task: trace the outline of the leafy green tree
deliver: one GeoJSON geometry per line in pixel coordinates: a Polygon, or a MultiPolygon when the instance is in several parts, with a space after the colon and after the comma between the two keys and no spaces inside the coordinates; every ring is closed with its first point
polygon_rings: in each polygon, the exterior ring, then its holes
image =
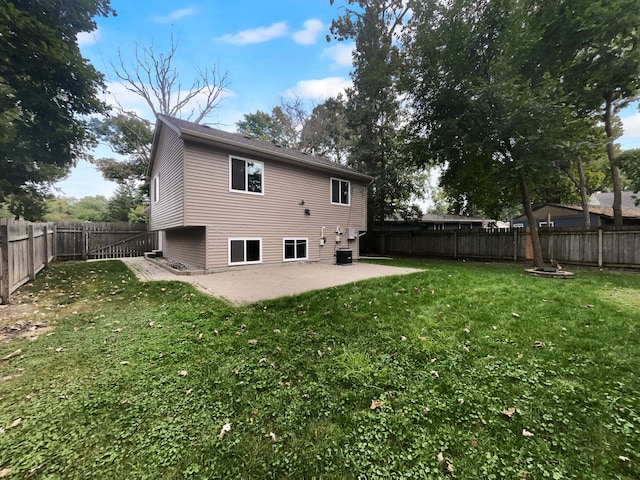
{"type": "Polygon", "coordinates": [[[0,201],[9,200],[9,208],[14,215],[34,220],[43,215],[44,199],[52,183],[65,176],[70,168],[81,156],[90,139],[86,127],[86,115],[105,111],[106,106],[97,98],[103,87],[103,76],[81,56],[75,37],[80,33],[93,31],[96,27],[93,17],[115,14],[108,0],[70,0],[66,1],[24,0],[0,1],[0,110],[0,201]]]}
{"type": "Polygon", "coordinates": [[[121,112],[112,116],[107,116],[102,120],[93,120],[92,127],[98,139],[107,143],[116,154],[125,159],[101,158],[92,160],[105,179],[121,184],[125,184],[132,188],[138,188],[141,195],[148,195],[149,185],[146,173],[150,160],[153,135],[152,125],[149,121],[142,119],[130,112],[121,112]]]}
{"type": "Polygon", "coordinates": [[[303,127],[302,136],[305,146],[304,150],[315,155],[331,159],[337,163],[346,164],[349,152],[351,133],[347,123],[347,111],[346,102],[341,94],[334,98],[330,98],[315,107],[305,122],[303,127]]]}
{"type": "Polygon", "coordinates": [[[95,222],[106,221],[106,213],[108,201],[104,196],[87,196],[80,199],[69,197],[57,196],[50,199],[47,203],[47,212],[43,219],[46,221],[66,221],[81,222],[88,221],[95,222]]]}
{"type": "Polygon", "coordinates": [[[537,40],[541,48],[545,48],[548,55],[539,57],[539,64],[546,71],[557,77],[562,77],[571,102],[577,106],[583,116],[598,116],[603,123],[606,135],[606,151],[609,163],[614,196],[614,225],[622,225],[621,199],[622,181],[614,142],[620,132],[615,128],[617,112],[637,98],[640,91],[640,39],[639,35],[640,13],[637,0],[574,0],[567,2],[548,0],[537,0],[538,6],[534,15],[541,33],[537,40]]]}
{"type": "Polygon", "coordinates": [[[106,215],[106,221],[115,222],[128,222],[130,214],[134,211],[139,211],[139,207],[145,203],[146,197],[136,187],[126,183],[122,183],[118,185],[115,194],[108,200],[106,215]]]}
{"type": "Polygon", "coordinates": [[[259,110],[254,113],[244,115],[244,120],[236,122],[237,132],[247,136],[278,145],[284,145],[287,143],[285,136],[283,125],[272,115],[259,110]]]}
{"type": "Polygon", "coordinates": [[[571,124],[573,111],[562,103],[562,83],[550,75],[540,75],[536,82],[532,80],[536,63],[529,60],[540,54],[536,49],[536,33],[529,20],[532,13],[530,4],[516,0],[496,0],[489,2],[478,2],[471,0],[454,0],[445,4],[417,6],[413,18],[415,30],[411,51],[412,70],[408,87],[412,94],[416,121],[412,127],[422,134],[418,146],[445,169],[441,181],[447,195],[455,199],[471,214],[477,209],[493,217],[520,201],[529,220],[536,269],[545,265],[532,206],[533,199],[557,184],[559,173],[557,167],[566,135],[566,126],[571,124]]]}
{"type": "Polygon", "coordinates": [[[331,30],[334,40],[341,41],[355,39],[353,87],[347,90],[346,122],[352,137],[349,154],[348,165],[375,178],[369,188],[368,211],[370,223],[381,221],[390,216],[398,214],[407,217],[416,213],[410,204],[413,198],[422,194],[422,177],[405,148],[406,142],[402,126],[404,122],[396,81],[399,76],[402,65],[398,40],[412,3],[401,0],[347,0],[341,5],[342,15],[332,21],[331,30]]]}
{"type": "MultiPolygon", "coordinates": [[[[618,157],[618,161],[621,169],[629,180],[631,189],[636,193],[640,192],[640,149],[632,149],[621,152],[618,157]]],[[[640,198],[636,198],[635,203],[640,207],[640,198]]]]}

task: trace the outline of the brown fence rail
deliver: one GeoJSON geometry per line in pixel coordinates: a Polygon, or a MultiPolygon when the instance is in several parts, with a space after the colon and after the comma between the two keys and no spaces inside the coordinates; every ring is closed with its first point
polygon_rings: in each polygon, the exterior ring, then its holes
{"type": "MultiPolygon", "coordinates": [[[[450,258],[463,258],[493,260],[525,261],[532,258],[529,233],[519,229],[481,230],[469,230],[415,231],[403,232],[374,232],[369,240],[369,250],[381,254],[450,258]]],[[[640,231],[639,227],[613,228],[600,228],[591,229],[561,228],[541,228],[539,232],[544,256],[548,259],[553,258],[562,263],[606,267],[640,268],[640,231]]]]}
{"type": "Polygon", "coordinates": [[[149,232],[146,224],[112,223],[77,223],[67,222],[45,223],[34,223],[23,221],[0,219],[0,304],[10,303],[12,293],[25,283],[35,278],[35,275],[52,261],[118,258],[140,256],[156,248],[156,234],[149,232]]]}

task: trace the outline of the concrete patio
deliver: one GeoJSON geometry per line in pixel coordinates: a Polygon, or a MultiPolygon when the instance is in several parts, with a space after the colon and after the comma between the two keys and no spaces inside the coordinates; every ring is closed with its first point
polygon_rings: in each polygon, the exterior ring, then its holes
{"type": "Polygon", "coordinates": [[[295,264],[272,266],[261,266],[256,268],[235,270],[209,274],[195,275],[177,275],[163,268],[154,260],[139,257],[121,259],[141,281],[172,280],[191,283],[198,289],[207,294],[224,299],[236,305],[253,303],[259,301],[297,294],[309,291],[347,284],[366,279],[396,275],[403,275],[421,272],[422,270],[356,262],[350,265],[337,265],[321,263],[295,264]]]}

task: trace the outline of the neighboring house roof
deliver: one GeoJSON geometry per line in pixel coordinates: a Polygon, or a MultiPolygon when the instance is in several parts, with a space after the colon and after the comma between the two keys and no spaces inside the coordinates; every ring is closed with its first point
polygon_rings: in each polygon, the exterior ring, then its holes
{"type": "Polygon", "coordinates": [[[152,170],[157,142],[157,138],[159,134],[161,123],[174,130],[182,138],[201,143],[210,144],[257,153],[273,157],[286,162],[293,163],[332,172],[337,175],[342,174],[368,182],[372,180],[371,176],[360,173],[348,167],[339,164],[328,159],[304,153],[300,151],[287,148],[240,134],[232,133],[161,114],[158,115],[151,156],[151,160],[147,173],[149,174],[152,170]]]}
{"type": "MultiPolygon", "coordinates": [[[[569,214],[573,213],[577,215],[582,214],[583,210],[581,206],[577,205],[572,205],[554,204],[550,203],[534,209],[534,214],[539,211],[548,207],[552,207],[567,210],[569,214]]],[[[614,219],[613,208],[607,207],[589,206],[588,209],[589,213],[590,213],[614,219]]],[[[622,208],[622,214],[623,218],[640,219],[640,210],[636,209],[628,209],[622,208]]],[[[527,219],[525,214],[513,220],[515,221],[527,219]]]]}
{"type": "MultiPolygon", "coordinates": [[[[613,200],[614,192],[597,192],[592,194],[589,200],[589,205],[597,207],[613,207],[613,200]]],[[[622,203],[622,209],[640,210],[640,206],[636,205],[636,199],[640,199],[640,193],[636,193],[629,191],[621,191],[622,203]]]]}
{"type": "MultiPolygon", "coordinates": [[[[474,217],[451,214],[424,214],[418,219],[414,220],[414,222],[430,223],[479,223],[492,222],[493,220],[480,217],[474,217]]],[[[400,223],[405,221],[399,214],[394,216],[385,218],[385,222],[398,222],[400,223]]]]}

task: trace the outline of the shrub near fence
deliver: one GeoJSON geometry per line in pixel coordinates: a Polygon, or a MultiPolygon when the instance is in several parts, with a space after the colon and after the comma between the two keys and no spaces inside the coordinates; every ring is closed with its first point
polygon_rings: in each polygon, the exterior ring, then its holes
{"type": "Polygon", "coordinates": [[[0,219],[0,303],[10,303],[11,294],[26,282],[34,278],[36,274],[50,262],[56,260],[77,260],[118,258],[139,256],[156,248],[156,234],[148,231],[146,224],[113,223],[79,223],[67,222],[45,223],[34,223],[23,221],[0,219]]]}
{"type": "MultiPolygon", "coordinates": [[[[374,232],[371,247],[376,253],[387,254],[444,258],[464,258],[490,260],[523,261],[532,259],[529,233],[520,229],[506,229],[492,230],[471,229],[465,230],[416,231],[404,232],[374,232]]],[[[543,253],[547,260],[554,258],[560,263],[605,267],[640,268],[640,227],[634,226],[621,228],[601,227],[591,229],[577,228],[540,228],[539,232],[543,253]]]]}

